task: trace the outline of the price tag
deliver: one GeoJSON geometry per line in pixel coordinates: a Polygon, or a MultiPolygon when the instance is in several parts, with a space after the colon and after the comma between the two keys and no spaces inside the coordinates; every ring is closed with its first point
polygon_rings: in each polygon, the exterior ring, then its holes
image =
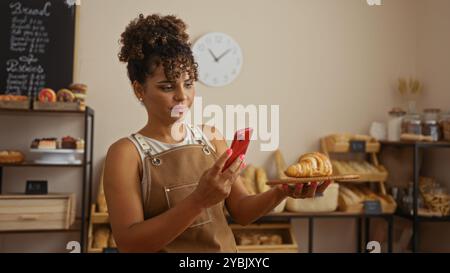
{"type": "Polygon", "coordinates": [[[364,213],[367,214],[374,215],[378,214],[382,214],[382,210],[380,201],[376,200],[368,200],[370,201],[365,201],[363,202],[364,206],[364,213]]]}
{"type": "Polygon", "coordinates": [[[365,153],[366,151],[366,142],[364,141],[358,141],[352,140],[354,141],[350,141],[350,151],[352,152],[361,153],[365,153]]]}
{"type": "Polygon", "coordinates": [[[25,193],[28,194],[48,194],[48,182],[46,181],[34,181],[30,180],[32,181],[28,181],[27,180],[25,193]]]}

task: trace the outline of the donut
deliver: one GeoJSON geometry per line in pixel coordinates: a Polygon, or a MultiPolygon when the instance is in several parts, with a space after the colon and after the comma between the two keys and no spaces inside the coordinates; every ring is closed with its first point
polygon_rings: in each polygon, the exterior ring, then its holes
{"type": "Polygon", "coordinates": [[[48,88],[45,88],[41,89],[38,95],[38,100],[41,102],[56,102],[57,97],[55,92],[52,89],[48,88]]]}
{"type": "Polygon", "coordinates": [[[60,89],[57,93],[57,101],[66,102],[73,102],[75,99],[75,97],[71,90],[65,89],[60,89]]]}

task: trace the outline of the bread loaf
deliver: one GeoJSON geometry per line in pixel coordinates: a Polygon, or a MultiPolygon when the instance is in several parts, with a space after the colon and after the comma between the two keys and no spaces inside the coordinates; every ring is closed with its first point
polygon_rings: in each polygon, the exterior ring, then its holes
{"type": "Polygon", "coordinates": [[[102,249],[108,247],[108,241],[110,233],[110,229],[107,227],[100,227],[95,231],[94,236],[93,248],[100,248],[102,249]]]}
{"type": "Polygon", "coordinates": [[[259,193],[262,193],[270,189],[270,188],[271,187],[266,184],[268,180],[267,175],[264,169],[262,168],[257,168],[256,171],[256,182],[259,193]]]}

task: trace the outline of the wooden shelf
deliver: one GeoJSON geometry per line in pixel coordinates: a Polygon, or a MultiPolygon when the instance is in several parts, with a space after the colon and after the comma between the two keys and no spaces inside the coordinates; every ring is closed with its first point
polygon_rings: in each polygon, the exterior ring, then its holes
{"type": "MultiPolygon", "coordinates": [[[[372,214],[354,213],[344,212],[340,211],[330,212],[323,212],[325,213],[317,212],[304,213],[296,212],[289,212],[285,212],[277,213],[270,213],[259,218],[255,223],[265,223],[274,222],[278,223],[285,222],[289,222],[293,219],[300,218],[353,218],[368,217],[372,218],[385,217],[390,217],[394,215],[393,213],[372,214]]],[[[226,215],[227,219],[230,224],[235,223],[230,215],[226,215]]]]}
{"type": "MultiPolygon", "coordinates": [[[[327,152],[332,153],[347,153],[351,152],[350,146],[350,141],[346,142],[334,142],[331,138],[327,137],[321,139],[321,142],[322,148],[327,150],[327,152]]],[[[380,143],[378,142],[367,142],[366,140],[365,148],[365,152],[368,153],[378,153],[380,149],[380,143]]]]}
{"type": "MultiPolygon", "coordinates": [[[[428,216],[420,215],[420,214],[415,218],[419,221],[424,222],[450,222],[450,216],[428,216]]],[[[412,215],[407,214],[403,213],[399,213],[397,214],[394,215],[407,219],[412,220],[414,220],[414,216],[412,215]]]]}
{"type": "Polygon", "coordinates": [[[421,147],[427,147],[434,148],[432,147],[440,148],[438,147],[445,148],[450,148],[450,142],[448,141],[427,142],[423,142],[405,141],[398,141],[394,142],[390,141],[381,141],[380,143],[385,146],[389,146],[408,147],[412,147],[416,146],[421,147]]]}
{"type": "Polygon", "coordinates": [[[86,105],[86,110],[84,111],[64,110],[60,111],[48,110],[23,109],[0,109],[0,114],[8,115],[13,114],[11,115],[23,114],[27,115],[28,114],[36,115],[37,114],[42,114],[51,116],[52,115],[58,116],[62,114],[71,114],[86,115],[84,114],[92,115],[94,114],[94,110],[86,105]]]}
{"type": "MultiPolygon", "coordinates": [[[[0,167],[83,167],[86,164],[81,163],[82,164],[43,164],[31,162],[26,162],[22,163],[6,164],[0,164],[0,167]]],[[[86,165],[90,164],[90,162],[89,161],[86,165]]]]}
{"type": "Polygon", "coordinates": [[[0,231],[0,234],[8,234],[27,233],[53,233],[57,232],[61,233],[80,232],[81,230],[81,218],[77,218],[77,219],[72,226],[68,229],[43,229],[23,230],[6,230],[0,231]]]}

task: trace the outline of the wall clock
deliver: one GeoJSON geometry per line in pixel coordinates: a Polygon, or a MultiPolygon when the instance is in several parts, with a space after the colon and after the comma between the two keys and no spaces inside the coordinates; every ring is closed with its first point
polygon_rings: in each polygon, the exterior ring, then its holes
{"type": "Polygon", "coordinates": [[[195,60],[198,64],[199,80],[206,85],[216,87],[225,86],[235,80],[240,73],[243,61],[242,51],[238,43],[232,38],[226,34],[218,32],[211,32],[200,37],[194,44],[192,49],[195,60]]]}

